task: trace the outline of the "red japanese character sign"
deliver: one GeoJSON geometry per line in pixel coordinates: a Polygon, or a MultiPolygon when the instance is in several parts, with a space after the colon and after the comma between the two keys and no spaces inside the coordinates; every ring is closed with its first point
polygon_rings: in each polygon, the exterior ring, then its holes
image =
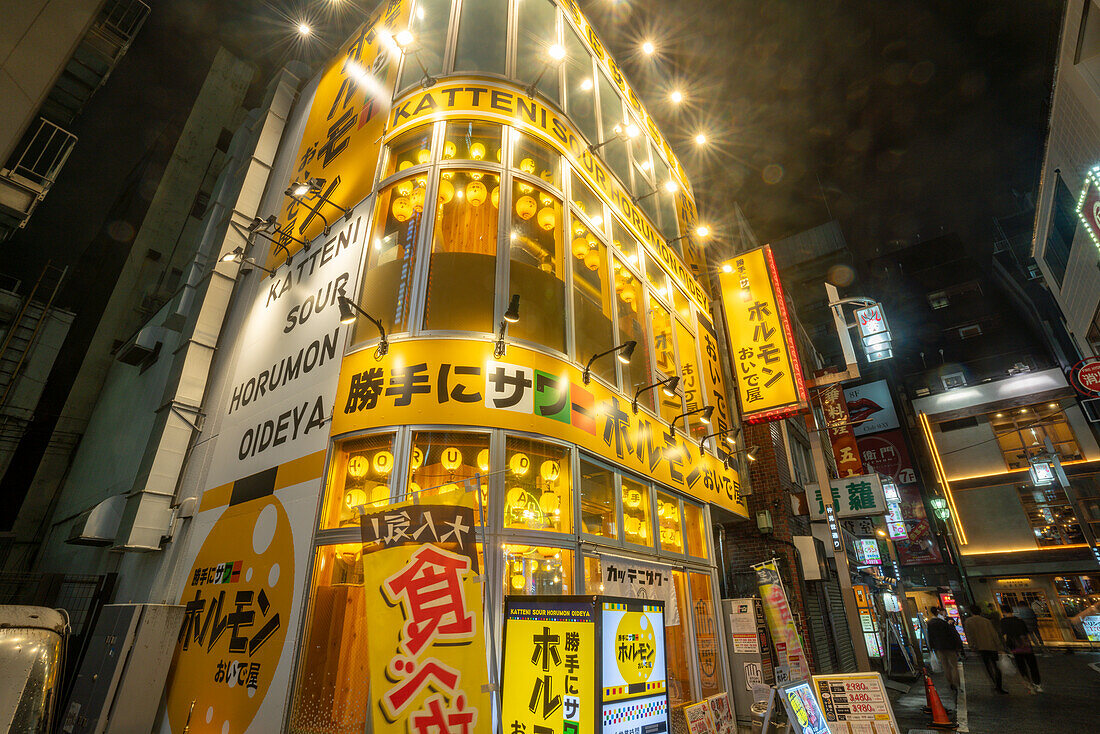
{"type": "Polygon", "coordinates": [[[1100,358],[1091,358],[1081,361],[1074,365],[1071,374],[1073,384],[1079,393],[1089,398],[1100,397],[1100,358]]]}

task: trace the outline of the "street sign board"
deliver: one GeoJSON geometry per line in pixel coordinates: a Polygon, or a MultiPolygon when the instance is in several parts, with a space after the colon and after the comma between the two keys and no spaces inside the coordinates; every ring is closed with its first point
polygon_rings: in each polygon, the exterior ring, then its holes
{"type": "Polygon", "coordinates": [[[1071,370],[1071,382],[1077,391],[1088,398],[1100,397],[1100,358],[1094,357],[1079,361],[1071,370]]]}

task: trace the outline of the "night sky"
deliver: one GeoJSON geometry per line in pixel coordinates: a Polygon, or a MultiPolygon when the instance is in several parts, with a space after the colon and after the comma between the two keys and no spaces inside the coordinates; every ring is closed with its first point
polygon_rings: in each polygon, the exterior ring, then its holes
{"type": "MultiPolygon", "coordinates": [[[[598,0],[581,4],[678,150],[694,183],[701,214],[721,235],[736,201],[764,243],[837,218],[857,255],[872,255],[887,243],[956,230],[974,248],[990,248],[992,219],[1018,210],[1017,194],[1033,193],[1037,186],[1062,3],[1046,0],[951,1],[857,0],[840,1],[721,0],[598,0]],[[682,88],[688,100],[677,108],[666,101],[671,87],[682,88]],[[701,152],[691,140],[700,131],[711,141],[701,152]],[[649,38],[658,50],[649,58],[639,48],[649,38]]],[[[28,227],[10,242],[7,269],[30,280],[47,258],[73,265],[101,229],[124,251],[140,221],[112,220],[106,213],[134,170],[158,141],[174,141],[219,44],[258,64],[263,84],[280,64],[298,55],[317,60],[342,40],[353,23],[353,11],[327,9],[327,1],[257,0],[152,0],[152,14],[126,57],[75,124],[80,141],[66,169],[28,227]],[[318,31],[307,46],[295,41],[291,27],[305,13],[318,31]]],[[[152,165],[134,184],[151,197],[160,170],[152,165]]]]}

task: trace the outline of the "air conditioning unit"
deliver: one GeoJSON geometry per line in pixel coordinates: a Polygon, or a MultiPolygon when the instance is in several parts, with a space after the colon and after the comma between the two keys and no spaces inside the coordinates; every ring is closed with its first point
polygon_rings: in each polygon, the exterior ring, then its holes
{"type": "Polygon", "coordinates": [[[123,345],[118,351],[117,358],[120,362],[135,366],[140,365],[153,358],[158,354],[164,340],[162,327],[156,326],[146,326],[137,333],[134,338],[123,345]]]}

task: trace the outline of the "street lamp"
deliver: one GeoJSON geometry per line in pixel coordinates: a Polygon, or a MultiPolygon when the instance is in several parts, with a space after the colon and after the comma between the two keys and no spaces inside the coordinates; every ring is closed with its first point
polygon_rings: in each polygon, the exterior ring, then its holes
{"type": "Polygon", "coordinates": [[[945,522],[949,519],[951,515],[950,508],[948,507],[946,499],[939,497],[933,497],[930,501],[936,517],[945,522]]]}

